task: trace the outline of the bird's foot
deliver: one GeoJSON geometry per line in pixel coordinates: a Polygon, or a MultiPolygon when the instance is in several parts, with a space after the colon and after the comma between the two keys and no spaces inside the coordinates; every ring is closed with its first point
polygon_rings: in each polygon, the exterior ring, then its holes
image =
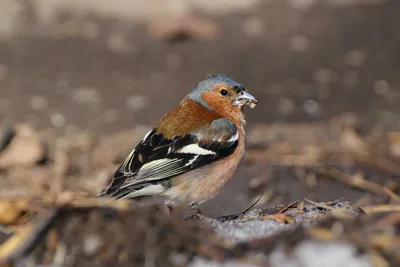
{"type": "Polygon", "coordinates": [[[163,205],[163,209],[166,214],[171,215],[172,211],[173,213],[174,207],[174,206],[172,202],[165,202],[165,205],[163,205]]]}
{"type": "Polygon", "coordinates": [[[195,214],[193,214],[185,216],[185,220],[200,220],[204,218],[205,217],[199,208],[197,204],[191,204],[192,209],[195,211],[195,214]]]}
{"type": "Polygon", "coordinates": [[[192,209],[196,212],[196,215],[201,216],[203,216],[203,214],[199,208],[197,204],[191,204],[192,209]]]}

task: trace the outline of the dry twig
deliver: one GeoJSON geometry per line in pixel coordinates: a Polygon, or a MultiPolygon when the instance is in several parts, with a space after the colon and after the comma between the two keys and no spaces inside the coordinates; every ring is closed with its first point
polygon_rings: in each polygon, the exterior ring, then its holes
{"type": "Polygon", "coordinates": [[[362,209],[365,213],[370,214],[376,213],[395,212],[400,212],[400,205],[374,205],[370,206],[366,206],[362,207],[362,209]]]}

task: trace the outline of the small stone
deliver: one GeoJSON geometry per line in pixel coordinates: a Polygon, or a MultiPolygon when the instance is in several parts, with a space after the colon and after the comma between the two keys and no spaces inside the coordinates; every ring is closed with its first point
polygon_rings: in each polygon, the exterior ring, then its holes
{"type": "Polygon", "coordinates": [[[37,110],[44,110],[48,107],[48,103],[46,99],[42,96],[34,96],[29,100],[29,104],[32,109],[37,110]]]}

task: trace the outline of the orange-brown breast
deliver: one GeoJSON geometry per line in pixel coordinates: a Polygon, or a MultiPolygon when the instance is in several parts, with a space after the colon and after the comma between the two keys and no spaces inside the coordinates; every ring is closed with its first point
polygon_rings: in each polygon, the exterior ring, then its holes
{"type": "Polygon", "coordinates": [[[184,99],[177,107],[166,114],[160,121],[156,127],[159,133],[163,133],[166,138],[172,138],[175,136],[183,136],[190,132],[194,130],[202,127],[208,124],[217,119],[222,118],[222,116],[212,110],[208,109],[204,107],[200,104],[192,100],[188,99],[184,99]]]}

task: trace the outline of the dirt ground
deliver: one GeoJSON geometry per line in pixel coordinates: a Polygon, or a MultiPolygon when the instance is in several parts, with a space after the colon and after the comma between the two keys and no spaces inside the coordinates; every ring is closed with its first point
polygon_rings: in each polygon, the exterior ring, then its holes
{"type": "Polygon", "coordinates": [[[246,85],[259,102],[256,108],[247,111],[248,155],[232,179],[217,197],[200,207],[207,216],[219,216],[242,212],[264,192],[258,207],[271,207],[307,198],[313,201],[332,201],[344,197],[359,206],[396,203],[400,184],[399,149],[400,105],[400,36],[398,32],[400,5],[399,1],[288,1],[272,0],[255,2],[247,7],[211,12],[193,8],[171,16],[156,16],[139,21],[127,19],[126,14],[105,16],[90,10],[59,9],[51,22],[43,22],[36,1],[26,1],[20,11],[13,34],[0,37],[0,114],[7,122],[0,128],[7,129],[8,125],[22,125],[14,128],[21,143],[4,149],[0,154],[1,196],[29,195],[29,190],[57,190],[84,191],[93,197],[106,184],[107,179],[137,141],[205,75],[214,72],[224,73],[246,85]]]}

